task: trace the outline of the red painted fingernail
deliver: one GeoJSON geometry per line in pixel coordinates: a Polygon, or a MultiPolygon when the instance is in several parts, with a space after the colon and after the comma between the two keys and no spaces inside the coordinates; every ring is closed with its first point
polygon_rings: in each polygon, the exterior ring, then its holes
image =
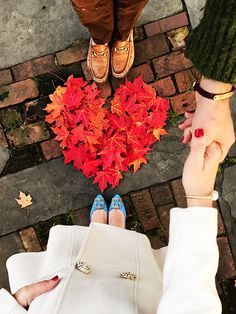
{"type": "Polygon", "coordinates": [[[194,113],[196,111],[194,110],[190,111],[185,111],[188,113],[194,113]]]}
{"type": "Polygon", "coordinates": [[[195,137],[199,138],[204,136],[204,130],[202,129],[196,129],[194,135],[195,133],[195,137]]]}
{"type": "Polygon", "coordinates": [[[57,281],[59,280],[59,277],[57,276],[54,277],[50,280],[57,281]]]}

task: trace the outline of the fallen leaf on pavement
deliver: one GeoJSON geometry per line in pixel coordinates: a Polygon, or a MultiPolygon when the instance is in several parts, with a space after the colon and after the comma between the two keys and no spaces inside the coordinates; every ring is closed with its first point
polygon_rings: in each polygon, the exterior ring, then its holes
{"type": "Polygon", "coordinates": [[[189,33],[189,31],[187,27],[185,26],[171,31],[166,34],[168,34],[168,38],[171,42],[174,50],[179,48],[185,46],[185,40],[189,33]]]}
{"type": "Polygon", "coordinates": [[[15,199],[20,206],[21,204],[21,208],[24,208],[30,206],[32,204],[33,204],[31,195],[30,194],[26,195],[26,194],[20,191],[19,194],[19,199],[15,199]]]}

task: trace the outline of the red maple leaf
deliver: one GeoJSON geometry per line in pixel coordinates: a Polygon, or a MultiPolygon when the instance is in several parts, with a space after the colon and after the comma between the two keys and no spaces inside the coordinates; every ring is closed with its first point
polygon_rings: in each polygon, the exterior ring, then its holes
{"type": "Polygon", "coordinates": [[[117,93],[117,96],[116,94],[111,102],[111,112],[117,114],[119,116],[123,114],[124,112],[122,106],[122,104],[120,96],[117,93]]]}
{"type": "Polygon", "coordinates": [[[70,133],[67,128],[63,125],[59,128],[58,127],[54,127],[52,128],[53,132],[58,136],[55,137],[55,141],[56,140],[61,142],[60,145],[63,149],[64,148],[68,146],[68,138],[70,135],[70,133]]]}
{"type": "Polygon", "coordinates": [[[76,110],[76,114],[75,123],[79,123],[80,122],[86,127],[88,127],[89,123],[89,119],[88,115],[89,111],[88,112],[87,108],[83,108],[76,110]]]}
{"type": "Polygon", "coordinates": [[[108,126],[108,120],[106,118],[106,114],[107,114],[106,110],[102,109],[97,112],[91,111],[89,112],[90,128],[95,128],[99,130],[101,130],[106,127],[108,126]]]}
{"type": "Polygon", "coordinates": [[[85,147],[83,146],[78,147],[74,146],[71,146],[70,149],[62,151],[65,157],[65,162],[66,164],[72,161],[74,161],[74,166],[79,169],[82,169],[83,164],[86,158],[87,152],[85,147]]]}
{"type": "Polygon", "coordinates": [[[140,146],[141,140],[144,135],[145,137],[145,127],[133,126],[127,133],[127,143],[132,144],[134,146],[140,146]]]}
{"type": "Polygon", "coordinates": [[[119,131],[125,131],[125,132],[130,128],[132,121],[132,120],[129,116],[124,114],[120,116],[120,117],[114,114],[110,118],[110,123],[113,127],[119,131]]]}
{"type": "Polygon", "coordinates": [[[48,112],[49,113],[51,113],[45,117],[45,121],[49,123],[53,123],[61,114],[62,110],[64,110],[64,106],[60,104],[56,103],[52,103],[48,104],[44,110],[48,112]]]}
{"type": "Polygon", "coordinates": [[[83,173],[85,176],[89,178],[90,177],[94,176],[94,173],[97,173],[100,165],[101,164],[101,160],[98,159],[94,160],[89,160],[88,158],[84,161],[83,168],[83,173]]]}
{"type": "Polygon", "coordinates": [[[78,144],[76,143],[81,142],[85,141],[87,135],[84,129],[84,127],[81,123],[80,125],[75,127],[72,131],[72,133],[71,140],[73,145],[78,144]]]}
{"type": "Polygon", "coordinates": [[[110,168],[109,174],[110,174],[109,178],[109,182],[112,186],[112,188],[116,187],[119,183],[119,181],[123,178],[119,168],[112,168],[111,170],[110,168]]]}
{"type": "Polygon", "coordinates": [[[96,174],[95,178],[93,182],[94,183],[98,183],[99,187],[102,192],[107,188],[109,181],[111,181],[111,174],[110,176],[109,172],[105,171],[98,171],[96,174]]]}
{"type": "Polygon", "coordinates": [[[66,107],[70,109],[71,108],[79,108],[81,104],[81,100],[83,96],[83,91],[80,89],[76,90],[71,86],[69,85],[67,88],[66,92],[62,95],[63,102],[64,102],[66,107]]]}
{"type": "Polygon", "coordinates": [[[148,110],[150,110],[154,103],[156,99],[156,90],[150,85],[144,83],[142,87],[141,91],[138,95],[138,100],[144,103],[145,103],[147,111],[148,110]]]}
{"type": "Polygon", "coordinates": [[[74,78],[72,74],[71,76],[69,76],[65,84],[65,86],[71,87],[75,89],[76,90],[77,90],[84,87],[89,83],[87,82],[86,82],[82,79],[84,78],[78,77],[80,78],[74,78]]]}
{"type": "Polygon", "coordinates": [[[105,149],[114,150],[116,149],[120,151],[121,152],[125,152],[126,150],[126,143],[125,145],[126,139],[126,135],[123,133],[116,133],[112,135],[106,140],[106,142],[104,148],[105,149]]]}
{"type": "Polygon", "coordinates": [[[102,166],[103,166],[103,170],[109,169],[114,164],[119,167],[121,168],[122,167],[122,163],[124,160],[125,159],[121,156],[121,152],[118,150],[117,149],[113,150],[107,150],[109,149],[105,150],[104,150],[99,153],[99,156],[101,156],[102,166]]]}

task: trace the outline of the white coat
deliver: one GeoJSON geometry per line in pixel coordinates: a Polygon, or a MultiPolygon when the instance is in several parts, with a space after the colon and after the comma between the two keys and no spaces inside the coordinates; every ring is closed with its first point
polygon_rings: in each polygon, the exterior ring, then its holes
{"type": "Polygon", "coordinates": [[[144,235],[134,232],[103,224],[93,223],[88,227],[72,226],[56,226],[51,229],[48,244],[47,251],[36,253],[20,253],[9,258],[7,262],[11,291],[12,295],[23,286],[59,275],[61,281],[55,289],[42,295],[34,300],[27,311],[17,303],[10,293],[3,289],[0,290],[0,314],[7,314],[96,314],[212,314],[221,314],[221,305],[215,286],[215,276],[218,265],[218,250],[216,241],[217,231],[217,210],[212,208],[205,208],[193,207],[185,209],[175,208],[171,210],[170,220],[169,243],[167,248],[154,251],[151,247],[148,238],[144,235]],[[85,262],[89,267],[91,271],[88,275],[75,268],[78,261],[85,262]],[[130,272],[136,275],[136,280],[125,279],[119,276],[123,272],[130,272]]]}

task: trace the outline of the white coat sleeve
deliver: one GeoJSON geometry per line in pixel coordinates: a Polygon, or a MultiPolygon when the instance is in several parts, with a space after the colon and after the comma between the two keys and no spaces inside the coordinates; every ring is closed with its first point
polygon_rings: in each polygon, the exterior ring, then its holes
{"type": "Polygon", "coordinates": [[[217,210],[209,207],[202,208],[198,207],[185,208],[187,209],[175,208],[172,209],[170,215],[170,223],[169,240],[163,273],[163,293],[156,314],[218,314],[222,313],[220,300],[218,296],[215,284],[215,276],[217,271],[219,255],[216,239],[217,235],[217,210]]]}
{"type": "Polygon", "coordinates": [[[26,309],[21,306],[11,294],[4,289],[0,289],[0,313],[3,314],[25,314],[27,313],[26,309]]]}

